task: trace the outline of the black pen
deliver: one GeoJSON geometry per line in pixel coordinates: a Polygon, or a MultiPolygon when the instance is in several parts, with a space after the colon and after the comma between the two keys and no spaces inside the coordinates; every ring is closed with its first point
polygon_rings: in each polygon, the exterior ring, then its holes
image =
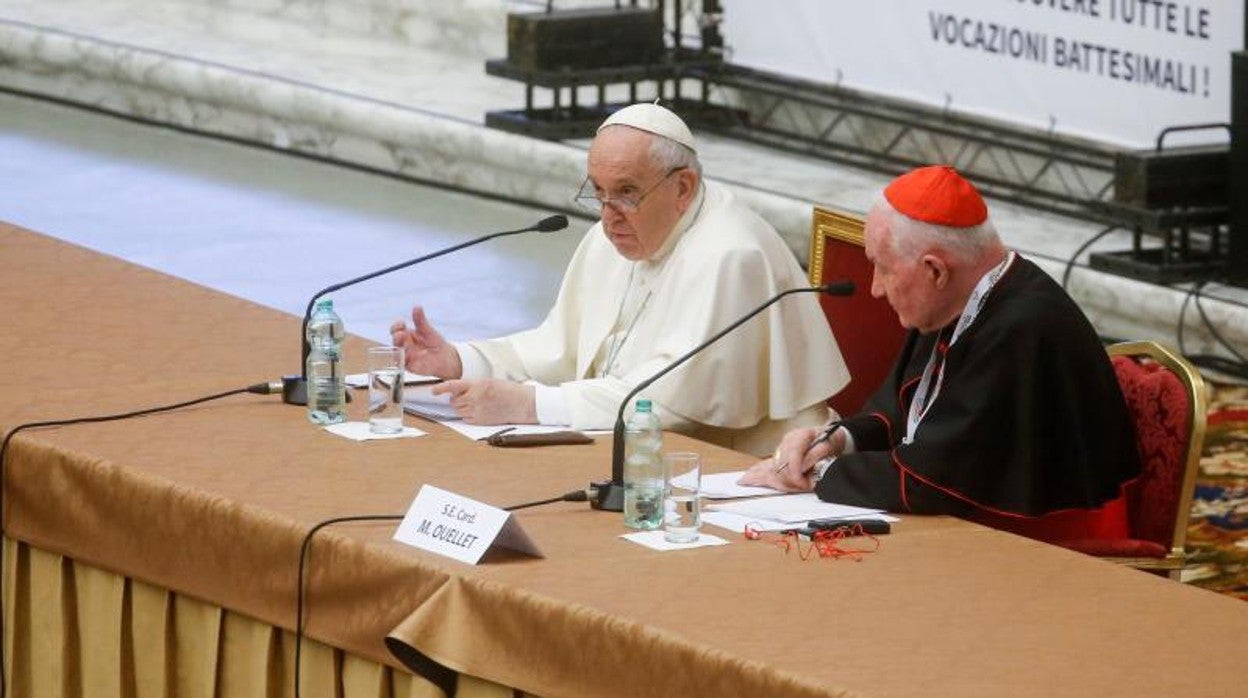
{"type": "Polygon", "coordinates": [[[833,531],[846,528],[845,535],[858,535],[859,533],[873,535],[881,535],[890,533],[891,525],[888,521],[881,519],[817,519],[807,522],[806,527],[815,531],[824,530],[833,531]]]}
{"type": "MultiPolygon", "coordinates": [[[[834,432],[842,426],[842,420],[834,420],[823,427],[821,431],[817,436],[805,449],[804,454],[808,453],[818,445],[829,440],[834,432]]],[[[773,472],[778,474],[788,467],[787,461],[776,466],[773,472]]]]}

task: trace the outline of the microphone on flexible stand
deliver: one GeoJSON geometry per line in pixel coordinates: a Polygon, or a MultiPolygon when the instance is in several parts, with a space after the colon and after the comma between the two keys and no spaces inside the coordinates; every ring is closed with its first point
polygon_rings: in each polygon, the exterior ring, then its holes
{"type": "Polygon", "coordinates": [[[624,493],[623,479],[625,422],[623,414],[633,397],[662,377],[743,324],[774,303],[791,294],[811,292],[823,293],[834,296],[846,296],[854,294],[855,286],[852,281],[840,281],[819,286],[790,289],[777,294],[738,319],[636,386],[621,402],[613,434],[612,473],[611,480],[591,483],[589,487],[590,503],[593,508],[609,511],[623,511],[624,493]]]}
{"type": "Polygon", "coordinates": [[[307,405],[306,361],[311,349],[306,336],[311,313],[317,300],[328,293],[468,247],[496,238],[528,232],[553,232],[562,230],[568,226],[568,218],[563,215],[553,215],[525,228],[492,233],[410,260],[358,277],[326,287],[313,295],[308,304],[303,317],[301,333],[301,371],[299,375],[283,376],[281,389],[283,400],[286,404],[307,405]]]}

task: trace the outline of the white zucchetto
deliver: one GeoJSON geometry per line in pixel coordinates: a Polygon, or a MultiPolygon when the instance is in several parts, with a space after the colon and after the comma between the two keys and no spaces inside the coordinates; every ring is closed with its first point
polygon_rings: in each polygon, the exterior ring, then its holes
{"type": "Polygon", "coordinates": [[[697,151],[693,135],[687,125],[673,112],[657,104],[641,103],[628,106],[617,111],[610,116],[599,126],[598,131],[613,125],[629,126],[643,131],[662,136],[685,146],[696,153],[697,151]]]}

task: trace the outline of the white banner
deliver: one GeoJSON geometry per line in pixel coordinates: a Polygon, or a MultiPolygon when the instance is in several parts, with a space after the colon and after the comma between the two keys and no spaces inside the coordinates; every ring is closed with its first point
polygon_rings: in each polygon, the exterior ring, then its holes
{"type": "MultiPolygon", "coordinates": [[[[1206,0],[1202,2],[1170,2],[1163,0],[798,0],[775,1],[725,0],[723,29],[729,62],[774,73],[900,98],[1127,147],[1152,147],[1164,126],[1230,121],[1230,53],[1243,48],[1245,29],[1244,0],[1206,0]]],[[[1167,144],[1227,141],[1227,132],[1221,129],[1165,139],[1167,144]]]]}

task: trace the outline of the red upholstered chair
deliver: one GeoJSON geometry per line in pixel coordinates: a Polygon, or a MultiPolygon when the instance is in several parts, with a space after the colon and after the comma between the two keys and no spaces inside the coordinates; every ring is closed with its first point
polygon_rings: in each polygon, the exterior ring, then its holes
{"type": "Polygon", "coordinates": [[[1186,531],[1206,426],[1207,397],[1204,381],[1196,369],[1183,357],[1154,342],[1129,342],[1109,346],[1108,351],[1134,422],[1142,469],[1140,477],[1128,487],[1126,492],[1129,539],[1071,541],[1068,547],[1135,567],[1167,574],[1177,580],[1184,564],[1186,531]]]}
{"type": "Polygon", "coordinates": [[[860,217],[816,207],[813,216],[810,251],[809,278],[812,285],[847,279],[854,281],[857,291],[850,297],[820,296],[820,302],[850,371],[851,383],[827,401],[839,414],[847,416],[857,412],[888,375],[906,334],[893,310],[885,299],[871,297],[872,265],[867,261],[864,251],[864,221],[860,217]]]}

